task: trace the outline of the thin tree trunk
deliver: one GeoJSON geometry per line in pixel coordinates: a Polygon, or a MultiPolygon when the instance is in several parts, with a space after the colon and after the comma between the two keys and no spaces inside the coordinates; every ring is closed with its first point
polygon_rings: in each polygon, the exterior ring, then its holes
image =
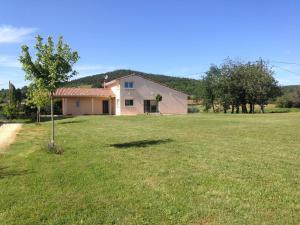
{"type": "Polygon", "coordinates": [[[40,117],[41,119],[40,114],[40,107],[38,107],[38,123],[42,122],[41,121],[41,120],[40,117]]]}
{"type": "Polygon", "coordinates": [[[250,103],[250,112],[248,113],[254,113],[253,110],[253,105],[254,104],[250,103]]]}
{"type": "Polygon", "coordinates": [[[210,102],[212,106],[213,112],[215,112],[214,99],[214,97],[212,95],[210,101],[212,102],[210,102]]]}
{"type": "Polygon", "coordinates": [[[36,118],[36,122],[39,123],[39,115],[38,108],[37,106],[36,118]]]}
{"type": "Polygon", "coordinates": [[[247,113],[248,111],[247,112],[247,108],[246,104],[242,104],[242,113],[247,113]]]}
{"type": "Polygon", "coordinates": [[[226,105],[223,105],[223,110],[226,115],[227,111],[226,105]]]}
{"type": "Polygon", "coordinates": [[[51,119],[52,123],[51,130],[51,143],[50,143],[53,148],[54,144],[54,119],[53,104],[53,94],[51,91],[51,119]]]}
{"type": "Polygon", "coordinates": [[[232,105],[231,110],[231,114],[235,113],[234,112],[234,105],[232,105]]]}
{"type": "Polygon", "coordinates": [[[238,115],[239,111],[239,105],[237,105],[236,108],[236,112],[238,115]]]}
{"type": "Polygon", "coordinates": [[[265,113],[264,109],[264,105],[262,103],[260,106],[260,111],[261,113],[265,113]]]}

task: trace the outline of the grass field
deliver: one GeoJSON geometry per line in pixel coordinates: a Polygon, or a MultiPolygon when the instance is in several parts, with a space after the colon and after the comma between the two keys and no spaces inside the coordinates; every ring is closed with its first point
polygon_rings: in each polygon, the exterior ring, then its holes
{"type": "Polygon", "coordinates": [[[65,119],[57,121],[57,141],[64,150],[63,155],[55,155],[46,152],[44,148],[49,132],[50,125],[47,121],[44,125],[25,124],[16,141],[5,154],[0,155],[0,225],[37,224],[186,224],[202,225],[207,224],[300,224],[300,113],[277,114],[235,115],[211,114],[202,113],[184,116],[140,116],[124,117],[102,116],[87,116],[65,119]]]}

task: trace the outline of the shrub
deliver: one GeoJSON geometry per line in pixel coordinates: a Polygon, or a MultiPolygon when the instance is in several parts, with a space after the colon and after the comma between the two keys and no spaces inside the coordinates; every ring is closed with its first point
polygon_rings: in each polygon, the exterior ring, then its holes
{"type": "Polygon", "coordinates": [[[17,114],[18,111],[16,106],[12,104],[8,104],[8,103],[4,105],[2,109],[2,113],[6,118],[7,119],[11,119],[9,120],[16,118],[17,114]]]}
{"type": "Polygon", "coordinates": [[[189,107],[188,109],[188,113],[198,113],[199,111],[199,109],[195,107],[191,106],[193,107],[189,107]]]}
{"type": "Polygon", "coordinates": [[[288,96],[281,96],[283,97],[279,97],[276,102],[276,106],[280,108],[289,108],[293,107],[293,103],[292,99],[288,96]]]}
{"type": "Polygon", "coordinates": [[[53,153],[58,155],[62,155],[64,151],[63,152],[63,148],[56,144],[57,145],[54,145],[51,143],[47,141],[48,142],[44,142],[44,144],[43,149],[47,151],[49,153],[53,153]]]}

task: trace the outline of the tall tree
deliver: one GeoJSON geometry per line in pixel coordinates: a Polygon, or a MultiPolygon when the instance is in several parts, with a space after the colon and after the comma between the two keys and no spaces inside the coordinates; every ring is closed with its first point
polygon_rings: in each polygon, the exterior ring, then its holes
{"type": "Polygon", "coordinates": [[[2,110],[3,115],[8,119],[10,120],[16,117],[18,111],[17,110],[17,102],[16,89],[14,85],[9,81],[9,88],[7,92],[7,97],[6,101],[3,105],[2,110]]]}
{"type": "Polygon", "coordinates": [[[53,103],[53,95],[56,90],[62,83],[67,81],[77,73],[72,67],[77,62],[79,58],[78,53],[70,48],[68,44],[64,43],[62,35],[60,36],[55,46],[53,42],[52,37],[48,37],[47,41],[44,44],[42,36],[36,36],[36,43],[34,47],[36,53],[35,55],[37,59],[33,60],[29,52],[29,47],[25,45],[22,46],[22,53],[19,59],[22,65],[25,75],[26,80],[30,80],[34,83],[39,83],[42,87],[48,91],[50,95],[51,107],[52,132],[51,133],[51,147],[54,147],[54,126],[53,103]]]}
{"type": "Polygon", "coordinates": [[[254,113],[254,108],[255,104],[259,105],[262,113],[264,110],[264,105],[268,104],[269,101],[280,95],[280,88],[277,81],[273,78],[273,72],[266,62],[261,59],[255,62],[244,63],[240,61],[234,61],[227,59],[221,67],[213,66],[211,67],[203,79],[203,102],[206,108],[213,107],[214,112],[216,111],[214,106],[221,106],[225,114],[231,105],[231,112],[234,113],[234,108],[236,113],[239,113],[240,106],[242,109],[242,113],[248,113],[247,105],[250,104],[250,113],[254,113]]]}
{"type": "Polygon", "coordinates": [[[256,62],[256,70],[258,71],[256,75],[257,87],[256,85],[257,94],[256,98],[257,100],[257,104],[259,104],[261,113],[264,113],[264,106],[271,100],[275,100],[275,98],[281,95],[281,90],[278,84],[278,81],[273,77],[274,71],[270,69],[267,63],[261,59],[256,62]]]}
{"type": "Polygon", "coordinates": [[[218,88],[217,88],[219,84],[218,81],[221,71],[216,65],[212,65],[206,73],[205,77],[203,79],[202,85],[203,91],[202,96],[205,107],[205,110],[210,110],[208,109],[212,108],[214,113],[216,111],[215,106],[215,104],[219,93],[218,92],[218,88]]]}
{"type": "Polygon", "coordinates": [[[9,104],[14,105],[16,104],[16,99],[17,101],[16,96],[16,89],[14,85],[9,81],[9,88],[8,95],[9,99],[8,100],[9,104]]]}

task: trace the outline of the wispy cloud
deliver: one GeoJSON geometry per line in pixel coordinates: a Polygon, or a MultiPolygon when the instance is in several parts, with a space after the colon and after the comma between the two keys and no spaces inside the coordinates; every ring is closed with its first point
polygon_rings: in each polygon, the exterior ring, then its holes
{"type": "Polygon", "coordinates": [[[37,30],[36,28],[24,27],[15,27],[6,25],[2,25],[1,27],[0,25],[0,44],[13,43],[19,43],[25,40],[30,39],[32,34],[37,30]]]}

